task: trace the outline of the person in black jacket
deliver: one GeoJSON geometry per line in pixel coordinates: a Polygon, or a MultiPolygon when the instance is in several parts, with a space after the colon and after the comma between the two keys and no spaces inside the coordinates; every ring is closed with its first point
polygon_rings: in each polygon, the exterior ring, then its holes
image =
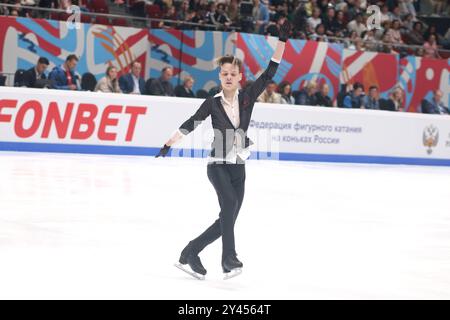
{"type": "Polygon", "coordinates": [[[190,76],[188,76],[184,78],[183,85],[179,85],[174,89],[175,96],[180,97],[195,98],[195,95],[192,89],[194,84],[194,79],[190,76]]]}
{"type": "Polygon", "coordinates": [[[208,177],[216,191],[221,209],[218,219],[199,236],[190,242],[181,253],[179,261],[176,266],[197,278],[203,279],[207,271],[203,266],[198,255],[207,246],[222,236],[222,266],[226,279],[239,274],[242,270],[243,264],[239,261],[235,250],[234,227],[244,196],[245,176],[245,161],[250,155],[249,146],[254,143],[247,137],[247,130],[249,126],[254,105],[257,99],[276,72],[283,55],[286,41],[290,31],[290,26],[287,20],[282,24],[276,49],[268,66],[256,81],[242,90],[238,90],[239,82],[242,78],[242,61],[232,56],[225,56],[218,59],[218,64],[220,68],[219,77],[221,82],[222,90],[213,97],[206,98],[194,115],[184,122],[179,129],[165,144],[158,153],[157,157],[167,155],[172,145],[191,132],[204,120],[210,115],[214,132],[214,139],[208,161],[207,172],[208,177]],[[190,266],[191,271],[184,266],[190,266]]]}
{"type": "Polygon", "coordinates": [[[23,81],[21,85],[30,88],[35,88],[36,82],[37,80],[42,79],[46,79],[45,71],[49,65],[49,61],[48,59],[44,57],[40,57],[37,62],[36,66],[33,67],[24,72],[23,77],[23,81]]]}

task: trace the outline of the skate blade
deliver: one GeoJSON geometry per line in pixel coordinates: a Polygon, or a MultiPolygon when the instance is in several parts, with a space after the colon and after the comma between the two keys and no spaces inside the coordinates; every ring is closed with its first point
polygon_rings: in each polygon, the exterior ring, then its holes
{"type": "Polygon", "coordinates": [[[195,278],[199,280],[205,280],[205,276],[192,271],[180,263],[175,263],[174,266],[190,275],[195,278]]]}
{"type": "Polygon", "coordinates": [[[227,280],[235,277],[241,274],[242,272],[242,268],[238,268],[234,269],[229,272],[224,274],[224,280],[227,280]]]}

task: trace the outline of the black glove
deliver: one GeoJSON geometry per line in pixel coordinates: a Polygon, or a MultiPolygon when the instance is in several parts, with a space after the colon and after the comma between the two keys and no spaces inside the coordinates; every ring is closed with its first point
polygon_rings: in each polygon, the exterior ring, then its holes
{"type": "Polygon", "coordinates": [[[160,150],[158,154],[155,156],[156,158],[161,156],[164,157],[166,156],[169,151],[170,148],[171,147],[165,144],[160,150]]]}
{"type": "Polygon", "coordinates": [[[279,40],[283,42],[286,42],[290,36],[291,26],[288,20],[286,18],[284,22],[281,26],[279,32],[279,40]]]}

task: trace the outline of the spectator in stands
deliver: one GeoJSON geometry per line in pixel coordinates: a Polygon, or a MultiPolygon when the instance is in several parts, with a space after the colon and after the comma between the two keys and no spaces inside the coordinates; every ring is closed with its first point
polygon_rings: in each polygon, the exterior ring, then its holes
{"type": "Polygon", "coordinates": [[[318,25],[317,26],[314,33],[310,36],[310,40],[325,42],[328,42],[328,38],[325,32],[326,31],[324,25],[322,23],[318,25]]]}
{"type": "Polygon", "coordinates": [[[226,30],[231,24],[232,23],[230,19],[227,15],[225,11],[225,4],[220,2],[217,6],[216,10],[214,12],[207,16],[207,22],[208,24],[212,24],[216,26],[216,30],[226,30]]]}
{"type": "Polygon", "coordinates": [[[379,98],[378,87],[376,86],[370,86],[369,89],[368,95],[364,97],[363,101],[363,105],[362,108],[367,109],[375,110],[379,110],[380,109],[379,104],[379,98]]]}
{"type": "Polygon", "coordinates": [[[364,22],[364,20],[362,14],[357,14],[355,17],[355,19],[349,22],[347,26],[349,32],[355,31],[360,38],[361,34],[367,30],[366,25],[364,22]]]}
{"type": "Polygon", "coordinates": [[[258,102],[269,103],[281,103],[281,96],[280,94],[276,92],[277,85],[276,84],[273,80],[270,80],[267,85],[265,90],[263,92],[258,98],[257,100],[258,102]]]}
{"type": "Polygon", "coordinates": [[[334,34],[333,30],[333,23],[335,20],[336,16],[336,12],[334,8],[335,7],[328,7],[326,10],[326,14],[324,18],[323,17],[322,22],[326,30],[326,33],[331,36],[335,35],[334,34]]]}
{"type": "Polygon", "coordinates": [[[387,5],[383,5],[381,9],[380,16],[380,22],[381,24],[385,22],[385,21],[389,21],[391,20],[391,16],[389,14],[389,7],[387,5]]]}
{"type": "Polygon", "coordinates": [[[284,104],[295,104],[295,100],[293,96],[292,95],[291,89],[291,85],[289,82],[285,81],[279,84],[278,91],[281,96],[281,103],[284,104]]]}
{"type": "Polygon", "coordinates": [[[450,114],[450,110],[449,110],[448,106],[445,106],[441,99],[442,99],[442,95],[443,95],[441,90],[434,90],[433,93],[433,97],[431,101],[425,100],[422,101],[422,111],[423,113],[432,114],[450,114]]]}
{"type": "Polygon", "coordinates": [[[286,18],[284,15],[279,15],[276,23],[269,23],[269,25],[267,27],[267,33],[272,36],[277,37],[278,37],[280,30],[280,29],[286,18]]]}
{"type": "Polygon", "coordinates": [[[368,30],[368,31],[364,33],[363,38],[365,48],[369,51],[376,51],[377,45],[375,35],[375,33],[373,29],[372,30],[368,30]]]}
{"type": "Polygon", "coordinates": [[[123,75],[119,78],[119,86],[122,92],[128,94],[145,94],[145,83],[144,79],[140,75],[142,67],[140,63],[135,61],[131,64],[131,68],[130,73],[123,75]]]}
{"type": "Polygon", "coordinates": [[[59,66],[55,66],[49,75],[49,78],[52,82],[52,88],[56,89],[67,90],[80,90],[81,88],[79,82],[80,80],[76,74],[75,69],[79,60],[77,56],[73,54],[67,56],[66,60],[63,65],[59,66]]]}
{"type": "Polygon", "coordinates": [[[428,41],[425,42],[423,46],[424,52],[424,57],[429,58],[440,58],[439,51],[438,53],[438,48],[436,40],[436,36],[434,34],[430,34],[428,41]]]}
{"type": "Polygon", "coordinates": [[[380,108],[381,110],[392,111],[404,111],[403,102],[403,90],[399,87],[395,87],[391,92],[388,99],[380,99],[380,108]]]}
{"type": "Polygon", "coordinates": [[[184,79],[183,84],[176,87],[174,91],[175,95],[175,96],[180,97],[194,98],[196,96],[195,95],[192,89],[194,84],[194,79],[190,76],[186,76],[184,79]]]}
{"type": "Polygon", "coordinates": [[[170,81],[172,79],[173,75],[173,68],[169,66],[168,67],[164,67],[161,72],[161,76],[157,79],[153,80],[150,86],[149,93],[150,95],[169,96],[174,96],[174,90],[173,86],[170,81]]]}
{"type": "Polygon", "coordinates": [[[353,86],[353,90],[348,93],[345,97],[343,101],[343,104],[344,108],[361,108],[362,104],[363,104],[364,92],[364,88],[362,84],[358,82],[355,82],[353,86]]]}
{"type": "Polygon", "coordinates": [[[406,15],[411,15],[415,20],[416,15],[416,11],[414,7],[413,2],[412,0],[398,0],[398,3],[400,10],[401,15],[405,16],[406,15]]]}
{"type": "Polygon", "coordinates": [[[408,43],[414,45],[423,45],[424,43],[423,32],[422,28],[423,28],[422,22],[418,21],[414,23],[412,32],[410,32],[406,35],[408,40],[408,43]]]}
{"type": "Polygon", "coordinates": [[[315,81],[311,80],[306,85],[303,89],[299,91],[297,95],[293,98],[295,98],[295,103],[299,105],[302,105],[313,106],[317,105],[316,95],[317,89],[317,84],[315,81]]]}
{"type": "Polygon", "coordinates": [[[239,1],[237,0],[231,0],[227,8],[227,12],[226,10],[227,15],[232,22],[233,23],[237,23],[239,18],[239,1]]]}
{"type": "Polygon", "coordinates": [[[329,88],[328,84],[324,83],[320,86],[320,87],[319,91],[316,94],[316,102],[318,106],[331,107],[332,107],[332,101],[328,94],[329,94],[329,88]]]}
{"type": "Polygon", "coordinates": [[[403,42],[400,31],[400,25],[401,25],[399,20],[394,20],[392,23],[391,28],[390,28],[386,31],[386,35],[388,36],[391,43],[399,44],[403,44],[403,42]]]}
{"type": "Polygon", "coordinates": [[[36,66],[33,67],[24,72],[22,85],[23,86],[30,88],[32,88],[36,87],[36,81],[42,79],[46,79],[46,77],[45,72],[49,65],[49,61],[48,59],[44,57],[40,57],[37,62],[36,66]]]}
{"type": "Polygon", "coordinates": [[[254,5],[252,13],[254,24],[255,30],[254,28],[255,33],[259,33],[261,34],[264,32],[265,28],[269,21],[269,11],[266,5],[259,0],[253,0],[253,5],[254,5]]]}
{"type": "Polygon", "coordinates": [[[109,66],[106,71],[106,76],[99,80],[99,81],[96,86],[94,91],[106,92],[113,93],[122,93],[122,92],[119,86],[119,82],[117,76],[117,68],[113,66],[109,66]]]}
{"type": "Polygon", "coordinates": [[[426,32],[424,34],[424,39],[429,39],[430,34],[431,35],[434,35],[436,39],[436,42],[438,46],[442,44],[445,40],[444,37],[437,32],[436,25],[430,25],[426,32]]]}
{"type": "Polygon", "coordinates": [[[400,8],[397,6],[395,6],[389,14],[390,14],[390,18],[391,22],[395,20],[399,20],[400,21],[402,17],[401,14],[400,8]]]}
{"type": "Polygon", "coordinates": [[[313,30],[321,23],[322,23],[322,21],[320,17],[321,11],[318,7],[315,7],[313,10],[312,16],[307,19],[308,24],[310,25],[313,30]]]}
{"type": "Polygon", "coordinates": [[[336,11],[336,16],[332,23],[331,29],[330,29],[334,36],[339,37],[344,37],[346,34],[346,29],[347,31],[344,13],[343,11],[336,11]]]}

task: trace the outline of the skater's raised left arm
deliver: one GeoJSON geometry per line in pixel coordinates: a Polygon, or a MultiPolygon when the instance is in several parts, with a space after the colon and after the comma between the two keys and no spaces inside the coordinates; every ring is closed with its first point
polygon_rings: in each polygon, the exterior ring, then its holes
{"type": "Polygon", "coordinates": [[[286,42],[290,34],[291,27],[289,22],[286,18],[280,28],[279,35],[279,40],[277,43],[275,51],[265,71],[258,77],[254,83],[250,86],[246,90],[252,100],[255,101],[259,96],[265,89],[267,85],[267,82],[271,80],[275,74],[277,70],[278,66],[282,59],[284,53],[286,42]]]}

